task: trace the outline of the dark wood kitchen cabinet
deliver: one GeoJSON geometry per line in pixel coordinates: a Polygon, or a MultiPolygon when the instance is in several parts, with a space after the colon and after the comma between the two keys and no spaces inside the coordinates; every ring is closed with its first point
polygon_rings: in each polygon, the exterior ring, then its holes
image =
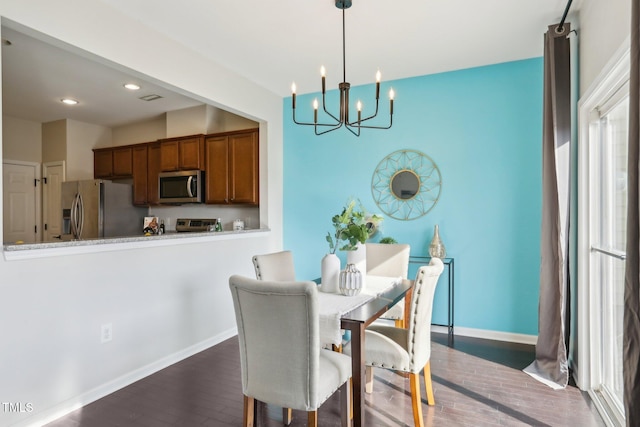
{"type": "Polygon", "coordinates": [[[208,136],[205,140],[206,164],[206,203],[213,204],[232,204],[259,205],[259,154],[258,129],[252,129],[208,136]]]}
{"type": "Polygon", "coordinates": [[[132,146],[124,146],[122,147],[114,147],[98,149],[94,149],[94,178],[99,179],[107,179],[128,178],[132,177],[133,173],[132,146]]]}
{"type": "Polygon", "coordinates": [[[132,163],[133,167],[132,171],[133,181],[133,205],[148,205],[148,144],[142,144],[132,147],[132,163]]]}
{"type": "Polygon", "coordinates": [[[114,177],[128,177],[132,176],[133,172],[132,151],[132,147],[121,147],[113,149],[113,173],[114,177]]]}
{"type": "Polygon", "coordinates": [[[204,152],[204,135],[193,135],[191,136],[165,139],[160,141],[160,165],[161,171],[194,170],[203,170],[205,167],[204,152]]]}
{"type": "Polygon", "coordinates": [[[110,178],[113,174],[113,154],[112,149],[94,149],[94,178],[98,179],[103,178],[110,178]]]}
{"type": "Polygon", "coordinates": [[[159,183],[158,176],[161,171],[160,164],[160,154],[161,150],[160,143],[154,143],[148,144],[148,154],[147,161],[148,159],[147,180],[147,200],[149,205],[155,205],[159,204],[159,183]]]}

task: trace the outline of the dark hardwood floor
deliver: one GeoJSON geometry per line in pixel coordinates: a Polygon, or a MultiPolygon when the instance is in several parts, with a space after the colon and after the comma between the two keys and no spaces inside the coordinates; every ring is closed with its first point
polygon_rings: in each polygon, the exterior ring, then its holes
{"type": "MultiPolygon", "coordinates": [[[[432,375],[436,405],[429,408],[423,395],[423,410],[426,426],[605,426],[588,397],[573,385],[556,392],[521,371],[534,359],[534,346],[462,337],[456,337],[450,347],[446,335],[434,333],[432,341],[432,375]]],[[[234,337],[165,369],[71,413],[47,425],[51,427],[91,426],[240,426],[242,419],[242,396],[237,339],[234,337]]],[[[367,426],[413,426],[408,379],[393,372],[377,369],[375,373],[374,392],[366,398],[367,426]]],[[[319,409],[319,426],[339,426],[338,395],[334,396],[319,409]]],[[[270,427],[283,425],[272,419],[280,413],[264,405],[258,405],[257,425],[270,427]]],[[[294,426],[306,426],[306,415],[294,410],[294,426]]]]}

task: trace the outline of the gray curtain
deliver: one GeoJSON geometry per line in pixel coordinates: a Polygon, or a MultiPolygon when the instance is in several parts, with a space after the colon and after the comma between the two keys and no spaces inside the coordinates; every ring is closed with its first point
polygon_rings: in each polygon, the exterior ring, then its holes
{"type": "Polygon", "coordinates": [[[639,204],[640,128],[640,0],[632,0],[632,16],[630,56],[629,142],[628,147],[628,194],[626,264],[625,278],[623,328],[623,356],[624,400],[627,426],[640,426],[640,264],[640,208],[639,204]]]}
{"type": "Polygon", "coordinates": [[[540,286],[538,330],[538,338],[536,346],[536,360],[523,370],[538,380],[556,389],[564,388],[568,383],[569,374],[567,356],[569,325],[569,234],[570,181],[571,104],[571,85],[569,24],[565,23],[561,32],[558,25],[550,25],[545,35],[544,60],[543,138],[542,179],[543,190],[542,211],[540,286]]]}

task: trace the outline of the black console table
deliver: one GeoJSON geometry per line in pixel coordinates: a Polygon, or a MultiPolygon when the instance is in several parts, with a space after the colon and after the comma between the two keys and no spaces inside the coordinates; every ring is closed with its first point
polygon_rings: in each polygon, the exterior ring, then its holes
{"type": "MultiPolygon", "coordinates": [[[[448,268],[448,324],[440,324],[432,323],[436,326],[443,326],[448,328],[449,341],[451,341],[453,337],[454,319],[454,258],[443,258],[442,260],[444,265],[448,268]]],[[[429,263],[431,257],[410,256],[409,261],[410,264],[416,264],[425,265],[429,263]]]]}

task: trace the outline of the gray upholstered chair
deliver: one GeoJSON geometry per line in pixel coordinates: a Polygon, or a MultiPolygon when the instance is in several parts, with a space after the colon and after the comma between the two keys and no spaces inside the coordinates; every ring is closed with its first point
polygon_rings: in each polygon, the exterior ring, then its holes
{"type": "Polygon", "coordinates": [[[292,251],[282,251],[280,252],[253,256],[252,260],[255,268],[256,278],[260,280],[285,281],[295,281],[295,272],[292,251]]]}
{"type": "MultiPolygon", "coordinates": [[[[408,273],[410,246],[407,244],[392,244],[366,243],[366,262],[367,274],[372,275],[394,277],[399,276],[406,280],[408,273]]],[[[381,318],[394,320],[396,327],[404,327],[404,299],[381,316],[381,318]]]]}
{"type": "MultiPolygon", "coordinates": [[[[411,299],[408,323],[408,328],[398,328],[391,326],[373,324],[365,330],[365,362],[368,367],[378,367],[408,373],[411,387],[412,403],[415,426],[424,426],[423,421],[420,388],[420,372],[424,370],[425,386],[428,405],[435,405],[430,368],[431,340],[431,322],[434,292],[439,278],[443,270],[443,262],[438,258],[432,258],[429,265],[420,267],[416,277],[411,299]]],[[[369,370],[367,374],[367,383],[373,380],[369,370]]],[[[350,344],[345,347],[345,354],[350,354],[350,344]]],[[[368,383],[366,389],[371,390],[368,383]]]]}
{"type": "Polygon", "coordinates": [[[238,331],[241,365],[242,387],[244,398],[244,426],[253,426],[255,400],[279,406],[308,412],[308,426],[317,426],[317,410],[335,391],[340,390],[342,427],[349,424],[348,386],[351,375],[351,361],[349,357],[339,353],[321,349],[319,335],[319,319],[317,297],[317,285],[312,281],[296,282],[262,281],[235,275],[229,278],[238,331]]]}

